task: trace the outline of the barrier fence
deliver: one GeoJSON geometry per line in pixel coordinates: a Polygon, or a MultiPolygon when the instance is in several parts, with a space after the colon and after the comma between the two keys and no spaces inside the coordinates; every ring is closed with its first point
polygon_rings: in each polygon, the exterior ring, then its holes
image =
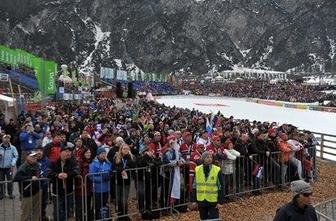
{"type": "MultiPolygon", "coordinates": [[[[56,221],[70,220],[132,220],[136,218],[158,218],[164,215],[171,215],[187,211],[189,203],[193,200],[193,177],[188,164],[178,167],[174,164],[157,165],[149,164],[144,167],[125,169],[126,177],[122,176],[120,171],[94,173],[88,174],[84,177],[78,176],[71,181],[67,180],[56,182],[56,178],[48,179],[28,180],[14,184],[16,192],[21,196],[14,199],[6,198],[0,201],[1,208],[0,215],[0,220],[42,220],[42,217],[51,217],[56,221]],[[173,185],[177,185],[179,190],[179,199],[171,197],[173,185]],[[22,201],[20,206],[19,199],[22,201]]],[[[288,161],[283,157],[282,152],[274,152],[269,155],[261,155],[241,156],[234,160],[227,159],[214,162],[222,168],[225,183],[224,187],[226,200],[247,193],[258,194],[265,189],[286,187],[294,178],[313,179],[314,166],[310,167],[305,163],[304,154],[298,153],[290,157],[288,161]]],[[[13,182],[1,181],[0,186],[3,187],[13,182]]],[[[315,149],[309,149],[308,152],[312,153],[315,149]]]]}
{"type": "Polygon", "coordinates": [[[336,198],[333,199],[316,205],[315,204],[315,208],[318,215],[318,219],[321,221],[335,221],[336,219],[336,198]]]}
{"type": "Polygon", "coordinates": [[[320,158],[326,160],[336,161],[336,135],[326,134],[325,133],[311,132],[313,133],[316,140],[316,156],[320,158]]]}
{"type": "Polygon", "coordinates": [[[305,110],[319,111],[326,112],[336,113],[336,108],[334,107],[328,107],[315,105],[309,104],[302,104],[292,103],[281,101],[266,100],[262,99],[252,98],[247,98],[246,101],[249,102],[257,103],[266,105],[282,107],[298,109],[305,110]]]}

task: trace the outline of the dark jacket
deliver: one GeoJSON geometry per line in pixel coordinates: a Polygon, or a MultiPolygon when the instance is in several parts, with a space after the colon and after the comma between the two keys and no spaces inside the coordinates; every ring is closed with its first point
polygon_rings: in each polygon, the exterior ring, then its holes
{"type": "Polygon", "coordinates": [[[80,175],[80,170],[79,166],[76,161],[75,158],[71,157],[71,158],[66,160],[62,170],[61,160],[60,158],[55,162],[51,164],[51,168],[50,172],[48,176],[51,180],[52,184],[52,191],[53,193],[61,196],[65,196],[65,192],[68,194],[73,192],[73,186],[74,180],[76,176],[80,175]],[[62,173],[62,172],[67,174],[68,175],[67,179],[64,180],[64,182],[60,179],[58,179],[58,174],[62,173]]]}
{"type": "Polygon", "coordinates": [[[263,139],[259,140],[258,138],[254,138],[252,141],[251,145],[249,146],[250,148],[248,149],[249,153],[249,155],[256,154],[254,157],[254,160],[260,164],[264,165],[266,161],[266,158],[267,144],[263,139]]]}
{"type": "Polygon", "coordinates": [[[272,138],[274,137],[270,137],[268,141],[267,139],[267,147],[268,151],[273,152],[278,152],[279,150],[277,141],[276,137],[272,138]]]}
{"type": "Polygon", "coordinates": [[[20,166],[15,175],[13,181],[19,182],[19,190],[23,197],[29,197],[35,195],[40,189],[40,181],[24,181],[27,180],[31,180],[33,176],[39,177],[40,175],[40,167],[38,163],[36,163],[33,165],[29,164],[26,162],[20,166]]]}
{"type": "Polygon", "coordinates": [[[125,144],[126,142],[129,146],[130,144],[131,149],[131,153],[135,156],[137,156],[135,157],[139,156],[139,139],[136,137],[129,136],[129,138],[128,136],[125,140],[125,144]]]}
{"type": "Polygon", "coordinates": [[[317,216],[314,208],[310,205],[303,208],[299,208],[297,201],[297,197],[293,197],[295,198],[289,203],[278,209],[276,215],[273,220],[274,221],[318,221],[317,216]]]}
{"type": "Polygon", "coordinates": [[[146,186],[155,185],[156,185],[158,180],[158,176],[160,171],[161,160],[160,159],[151,157],[145,154],[143,154],[137,158],[137,167],[140,168],[146,167],[148,168],[140,169],[138,171],[138,180],[146,183],[146,186]]]}
{"type": "Polygon", "coordinates": [[[248,147],[252,144],[248,143],[244,143],[240,140],[237,140],[237,142],[233,142],[234,144],[234,149],[236,150],[242,155],[246,157],[248,156],[248,149],[250,149],[250,147],[248,147]]]}
{"type": "MultiPolygon", "coordinates": [[[[134,168],[136,165],[135,160],[132,160],[130,156],[130,155],[125,156],[124,155],[123,160],[125,160],[118,163],[116,161],[116,154],[114,161],[115,168],[116,172],[117,182],[118,185],[130,185],[130,181],[132,177],[133,177],[135,173],[134,171],[132,172],[127,169],[129,169],[134,168]],[[127,173],[128,179],[123,179],[121,173],[123,170],[127,170],[127,173]]],[[[119,154],[118,152],[117,154],[119,154]]]]}

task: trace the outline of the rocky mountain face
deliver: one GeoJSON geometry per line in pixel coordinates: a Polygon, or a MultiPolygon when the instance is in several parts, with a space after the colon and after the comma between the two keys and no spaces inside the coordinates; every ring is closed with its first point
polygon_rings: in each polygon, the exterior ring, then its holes
{"type": "Polygon", "coordinates": [[[56,60],[61,64],[73,62],[82,70],[99,72],[100,66],[114,67],[129,64],[134,64],[146,72],[167,72],[182,70],[202,74],[214,69],[220,71],[236,65],[285,71],[289,69],[307,69],[324,67],[328,71],[336,72],[336,1],[332,0],[71,0],[50,1],[46,0],[0,0],[0,43],[30,51],[46,58],[56,60]]]}

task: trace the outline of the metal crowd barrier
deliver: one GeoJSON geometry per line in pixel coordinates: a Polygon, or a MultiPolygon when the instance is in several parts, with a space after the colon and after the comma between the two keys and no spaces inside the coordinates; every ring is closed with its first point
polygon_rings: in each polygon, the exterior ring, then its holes
{"type": "MultiPolygon", "coordinates": [[[[132,220],[142,217],[147,218],[159,219],[162,215],[174,215],[178,213],[187,211],[192,195],[192,182],[193,177],[189,170],[189,165],[187,164],[178,169],[173,165],[166,165],[125,169],[128,174],[127,179],[123,179],[119,171],[114,171],[102,173],[88,174],[83,178],[78,175],[72,183],[72,190],[68,190],[66,185],[56,183],[56,185],[48,179],[39,179],[39,195],[27,198],[26,203],[31,208],[27,217],[34,218],[37,210],[41,205],[45,206],[46,216],[58,221],[73,219],[80,221],[85,220],[113,220],[117,219],[132,220]],[[171,190],[174,184],[179,184],[180,188],[179,199],[173,199],[171,190]],[[174,178],[179,182],[173,183],[174,178]],[[51,198],[52,203],[48,204],[51,198]]],[[[215,163],[222,168],[225,184],[225,198],[235,197],[245,193],[259,193],[266,189],[283,187],[289,184],[291,180],[297,177],[299,172],[303,179],[309,179],[313,172],[314,164],[310,171],[306,171],[303,155],[299,152],[292,156],[288,162],[285,163],[281,152],[273,152],[268,156],[264,155],[240,156],[235,161],[231,160],[220,161],[215,163]]],[[[10,200],[0,200],[0,220],[19,220],[22,213],[19,201],[20,197],[10,200]]],[[[42,216],[42,208],[40,208],[39,220],[42,216]]],[[[18,190],[17,185],[14,185],[17,196],[18,190]]],[[[0,184],[7,184],[12,182],[0,182],[0,184]]]]}
{"type": "MultiPolygon", "coordinates": [[[[7,187],[7,185],[13,184],[13,182],[11,181],[0,181],[0,186],[2,186],[4,192],[4,199],[3,197],[0,201],[0,220],[18,220],[20,217],[20,213],[17,212],[16,208],[20,207],[19,202],[17,199],[12,199],[6,197],[5,195],[7,187]]],[[[19,196],[16,194],[18,191],[18,187],[15,185],[13,185],[13,194],[16,198],[19,196]]]]}
{"type": "Polygon", "coordinates": [[[316,210],[317,218],[318,220],[321,221],[335,221],[335,219],[332,219],[321,213],[317,211],[316,210]]]}
{"type": "Polygon", "coordinates": [[[64,193],[54,192],[53,188],[58,190],[59,186],[56,181],[56,185],[47,178],[40,178],[36,180],[28,180],[20,181],[18,186],[17,182],[7,181],[1,181],[0,185],[4,185],[13,184],[14,188],[13,193],[15,197],[14,199],[5,198],[0,201],[0,220],[14,220],[12,221],[21,220],[26,221],[30,220],[35,221],[46,220],[44,219],[59,221],[68,220],[72,218],[76,218],[76,220],[84,220],[84,213],[81,211],[85,211],[83,207],[84,203],[81,203],[85,198],[77,198],[77,193],[74,192],[79,189],[79,193],[83,191],[82,186],[83,186],[82,177],[78,176],[73,179],[72,190],[74,191],[68,191],[66,185],[63,185],[64,193]]]}
{"type": "Polygon", "coordinates": [[[318,217],[320,221],[335,221],[336,219],[336,198],[329,200],[325,202],[320,203],[314,206],[317,213],[318,217]]]}
{"type": "Polygon", "coordinates": [[[324,133],[312,132],[317,142],[316,147],[316,151],[317,157],[326,160],[336,161],[336,135],[326,134],[324,133]]]}

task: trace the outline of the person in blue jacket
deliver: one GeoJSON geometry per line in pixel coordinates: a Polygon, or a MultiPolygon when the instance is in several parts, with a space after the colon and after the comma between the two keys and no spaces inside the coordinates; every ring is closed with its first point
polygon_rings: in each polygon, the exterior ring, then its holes
{"type": "Polygon", "coordinates": [[[36,146],[36,142],[37,140],[42,139],[41,135],[35,132],[33,126],[29,125],[31,124],[26,124],[23,128],[19,136],[19,138],[21,145],[21,161],[22,163],[25,162],[25,158],[28,152],[35,150],[36,146]]]}
{"type": "Polygon", "coordinates": [[[109,214],[103,215],[103,210],[108,210],[107,201],[108,203],[108,197],[110,189],[110,179],[112,168],[111,162],[107,160],[106,155],[106,151],[104,147],[99,147],[97,150],[97,156],[92,162],[89,166],[89,179],[91,179],[93,186],[92,190],[93,194],[93,200],[95,211],[95,219],[103,219],[109,217],[109,214]],[[108,217],[101,217],[106,215],[108,217]]]}
{"type": "MultiPolygon", "coordinates": [[[[7,178],[7,181],[11,181],[12,180],[13,172],[14,169],[18,158],[18,153],[16,147],[11,144],[10,141],[11,137],[9,134],[5,134],[4,136],[3,134],[2,141],[3,141],[0,145],[0,182],[5,181],[5,178],[7,178]]],[[[13,183],[9,182],[7,184],[7,189],[9,197],[12,199],[14,198],[13,191],[13,183]]],[[[4,198],[5,194],[5,184],[0,184],[0,200],[4,198]]]]}

